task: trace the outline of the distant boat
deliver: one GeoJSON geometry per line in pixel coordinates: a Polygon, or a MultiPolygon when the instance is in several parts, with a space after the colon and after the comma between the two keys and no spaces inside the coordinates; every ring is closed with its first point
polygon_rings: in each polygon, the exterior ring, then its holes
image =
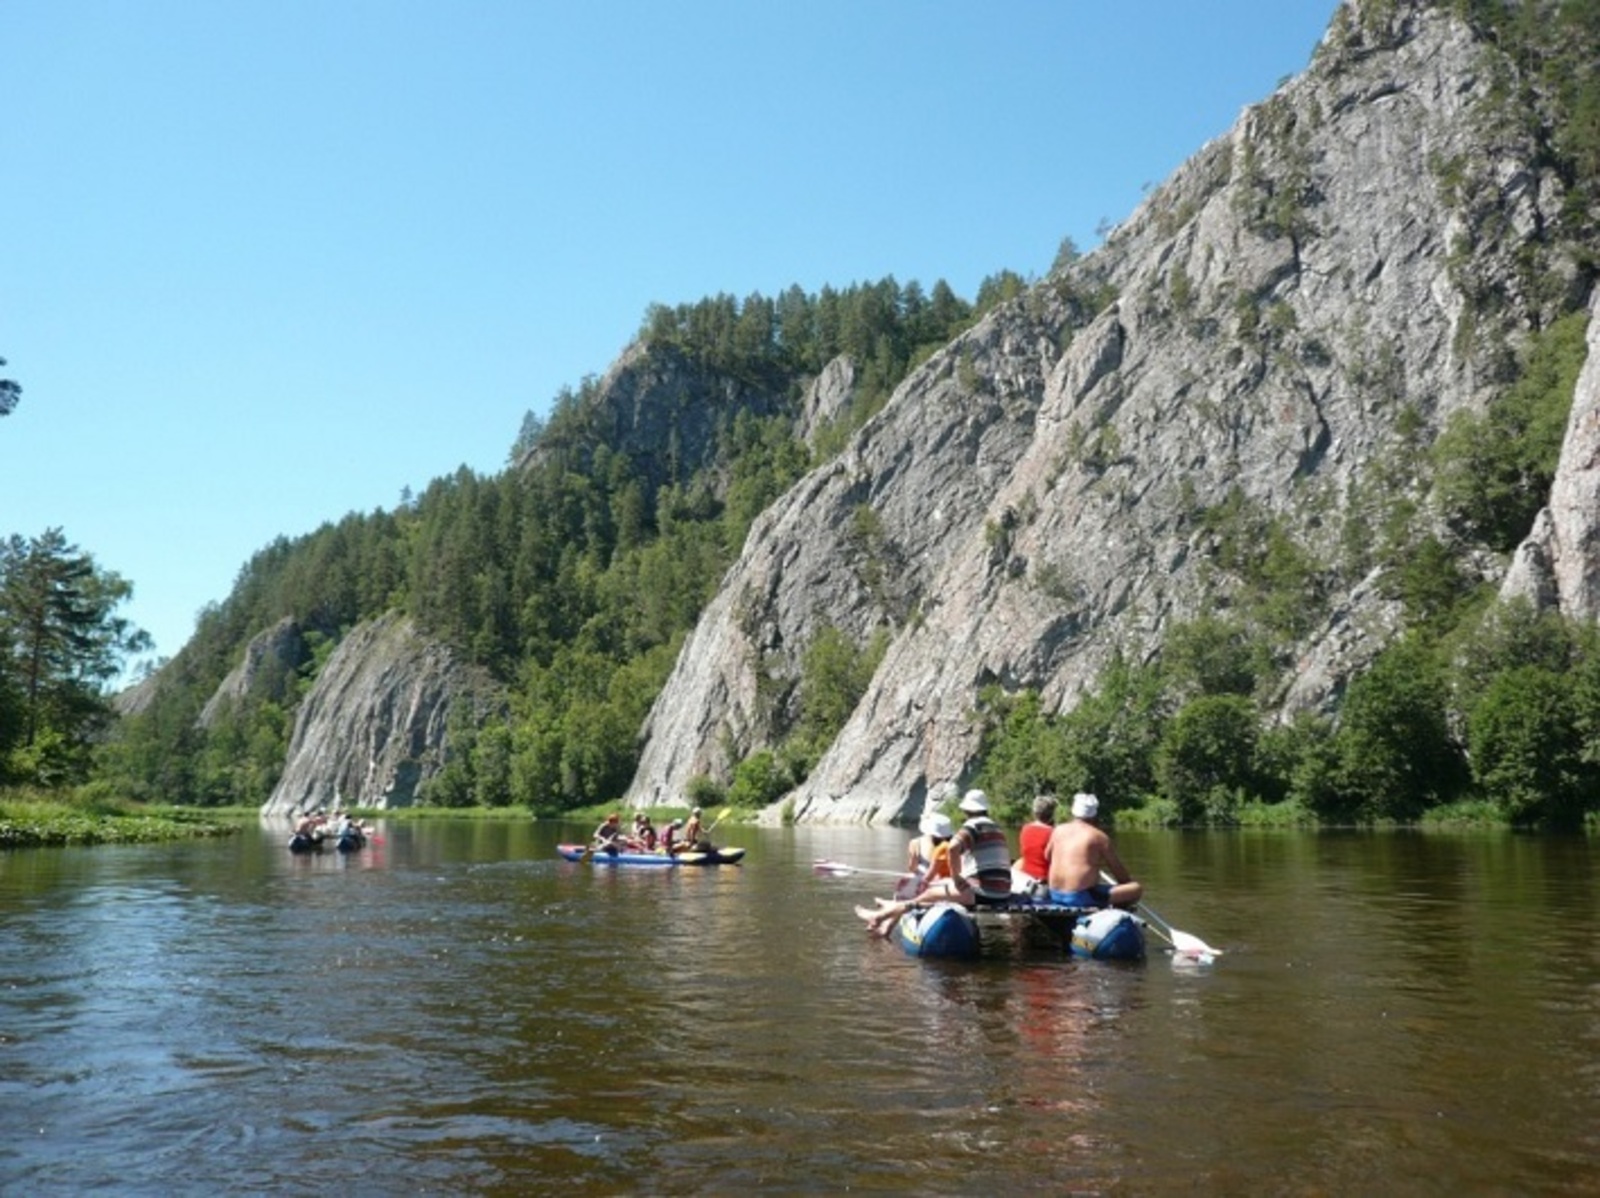
{"type": "Polygon", "coordinates": [[[746,851],[743,847],[726,847],[703,851],[688,851],[670,855],[661,852],[595,849],[583,844],[557,844],[557,853],[568,862],[589,860],[598,865],[662,867],[680,865],[712,865],[735,864],[741,861],[746,851]]]}

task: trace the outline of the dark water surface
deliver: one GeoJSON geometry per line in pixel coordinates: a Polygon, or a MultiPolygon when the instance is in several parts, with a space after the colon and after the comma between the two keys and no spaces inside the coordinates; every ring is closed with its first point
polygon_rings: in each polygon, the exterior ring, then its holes
{"type": "Polygon", "coordinates": [[[890,880],[817,877],[817,857],[890,870],[901,863],[904,832],[849,829],[735,830],[746,863],[718,869],[606,869],[557,861],[552,846],[588,829],[510,822],[388,823],[379,844],[354,856],[291,857],[276,826],[218,843],[0,853],[0,1192],[7,1194],[576,1194],[733,1192],[1423,1194],[1600,1194],[1600,893],[1591,843],[1494,835],[1123,834],[1119,843],[1161,916],[1228,952],[1210,968],[1070,962],[1001,943],[976,964],[921,963],[866,935],[850,910],[890,880]]]}

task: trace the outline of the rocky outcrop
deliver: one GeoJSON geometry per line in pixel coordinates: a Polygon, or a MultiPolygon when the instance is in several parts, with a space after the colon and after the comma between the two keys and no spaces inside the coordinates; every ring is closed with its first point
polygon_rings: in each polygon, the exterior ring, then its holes
{"type": "Polygon", "coordinates": [[[590,391],[583,405],[587,416],[580,444],[563,435],[545,435],[521,463],[526,469],[556,455],[568,455],[576,466],[589,467],[597,450],[627,456],[638,479],[649,490],[686,478],[715,461],[720,426],[736,411],[760,417],[789,412],[782,392],[734,377],[704,365],[669,344],[650,344],[643,338],[628,347],[590,391]]]}
{"type": "Polygon", "coordinates": [[[856,371],[854,361],[847,355],[840,355],[828,363],[817,377],[807,386],[802,401],[797,437],[806,444],[812,444],[818,433],[843,414],[854,394],[856,383],[856,371]]]}
{"type": "Polygon", "coordinates": [[[482,672],[459,661],[451,650],[420,635],[409,619],[393,614],[355,628],[336,648],[298,709],[286,769],[262,813],[275,814],[323,806],[389,808],[413,805],[419,788],[442,768],[450,752],[449,731],[453,715],[462,709],[474,722],[504,707],[502,694],[482,672]]]}
{"type": "Polygon", "coordinates": [[[240,662],[224,679],[202,710],[199,723],[209,729],[229,706],[236,705],[253,695],[282,701],[290,683],[310,656],[298,622],[287,617],[251,639],[240,662]]]}
{"type": "Polygon", "coordinates": [[[1548,506],[1539,515],[1530,535],[1518,549],[1500,594],[1503,599],[1521,597],[1541,609],[1554,608],[1574,620],[1593,621],[1600,617],[1600,318],[1599,292],[1590,305],[1586,357],[1577,385],[1548,506]]]}
{"type": "MultiPolygon", "coordinates": [[[[1551,227],[1562,201],[1561,182],[1514,124],[1493,124],[1492,49],[1449,13],[1420,5],[1344,5],[1310,66],[1186,164],[1095,251],[998,311],[910,375],[841,456],[812,473],[757,521],[738,561],[684,649],[648,720],[632,802],[675,800],[697,774],[725,780],[740,757],[777,742],[790,721],[804,651],[828,625],[864,644],[876,628],[891,630],[891,646],[843,732],[783,810],[797,820],[887,822],[913,818],[932,792],[964,781],[979,748],[971,711],[985,686],[1038,690],[1048,709],[1069,709],[1117,652],[1144,659],[1172,624],[1229,603],[1214,513],[1247,510],[1275,522],[1318,561],[1339,562],[1342,531],[1362,526],[1375,492],[1422,488],[1415,459],[1454,410],[1480,410],[1503,383],[1517,342],[1551,315],[1523,283],[1531,259],[1542,277],[1582,286],[1582,275],[1539,230],[1551,227]]],[[[1299,646],[1282,707],[1327,706],[1347,678],[1396,633],[1396,611],[1364,566],[1351,572],[1299,646]]],[[[1581,542],[1567,537],[1550,554],[1555,562],[1581,542]]]]}

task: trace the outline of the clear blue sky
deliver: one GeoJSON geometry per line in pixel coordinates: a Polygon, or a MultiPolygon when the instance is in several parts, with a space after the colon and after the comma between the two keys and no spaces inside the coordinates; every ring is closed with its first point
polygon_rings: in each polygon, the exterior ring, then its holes
{"type": "Polygon", "coordinates": [[[203,606],[224,600],[248,557],[279,535],[298,537],[350,512],[386,508],[460,466],[499,472],[525,413],[607,367],[639,329],[647,305],[880,280],[946,282],[967,299],[998,270],[1042,277],[1065,236],[1087,251],[1183,160],[1308,62],[1336,0],[964,0],[566,0],[4,0],[5,114],[0,123],[0,354],[24,396],[0,427],[0,535],[34,536],[53,526],[136,588],[125,613],[170,657],[184,645],[203,606]]]}

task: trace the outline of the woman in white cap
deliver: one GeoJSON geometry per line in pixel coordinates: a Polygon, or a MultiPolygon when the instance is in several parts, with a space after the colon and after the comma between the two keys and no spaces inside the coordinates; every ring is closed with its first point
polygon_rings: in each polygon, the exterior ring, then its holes
{"type": "Polygon", "coordinates": [[[910,899],[898,901],[879,900],[877,910],[860,907],[856,909],[874,934],[886,934],[903,913],[915,907],[929,906],[939,902],[956,902],[968,907],[1001,904],[1011,901],[1011,859],[1006,833],[988,815],[987,797],[982,790],[969,790],[960,803],[961,810],[967,817],[948,845],[950,878],[932,883],[910,899]]]}
{"type": "Polygon", "coordinates": [[[1050,902],[1071,907],[1132,907],[1142,896],[1142,885],[1134,879],[1120,859],[1108,835],[1098,825],[1100,801],[1092,794],[1078,793],[1072,801],[1072,820],[1055,828],[1048,846],[1050,902]]]}
{"type": "Polygon", "coordinates": [[[950,877],[949,858],[949,843],[954,831],[950,818],[936,811],[924,812],[919,825],[919,835],[908,842],[907,876],[895,886],[895,898],[901,900],[914,897],[933,883],[950,877]]]}

